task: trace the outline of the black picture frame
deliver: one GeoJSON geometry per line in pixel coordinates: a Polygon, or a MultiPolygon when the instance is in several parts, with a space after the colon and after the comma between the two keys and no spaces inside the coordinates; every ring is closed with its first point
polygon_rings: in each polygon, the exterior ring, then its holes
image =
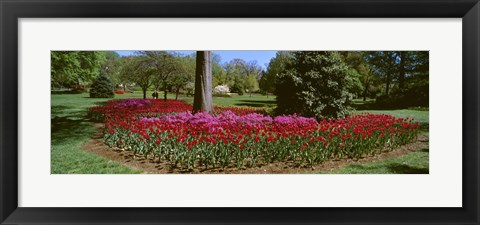
{"type": "Polygon", "coordinates": [[[479,122],[479,103],[480,5],[477,0],[290,0],[145,0],[141,1],[129,0],[110,1],[106,0],[0,0],[1,23],[0,27],[1,39],[0,66],[1,70],[0,83],[0,224],[245,224],[479,224],[479,156],[478,152],[479,122]],[[269,17],[296,17],[309,18],[313,17],[380,18],[463,18],[463,94],[463,207],[459,208],[30,208],[18,207],[18,159],[17,154],[18,142],[18,18],[75,18],[77,17],[95,18],[152,17],[213,17],[217,18],[236,17],[264,18],[269,17]]]}

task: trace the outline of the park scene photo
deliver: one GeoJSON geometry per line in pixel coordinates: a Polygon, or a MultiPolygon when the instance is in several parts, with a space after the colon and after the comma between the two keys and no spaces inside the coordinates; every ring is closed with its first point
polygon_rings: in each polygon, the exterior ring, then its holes
{"type": "Polygon", "coordinates": [[[429,174],[429,51],[262,51],[256,50],[170,51],[51,51],[51,174],[429,174]]]}

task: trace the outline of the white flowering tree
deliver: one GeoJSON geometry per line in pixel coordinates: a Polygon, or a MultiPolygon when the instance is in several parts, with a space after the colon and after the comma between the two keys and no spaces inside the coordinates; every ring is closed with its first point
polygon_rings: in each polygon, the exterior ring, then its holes
{"type": "Polygon", "coordinates": [[[219,85],[215,87],[213,91],[213,94],[220,95],[228,95],[230,92],[230,90],[228,86],[226,85],[219,85]]]}

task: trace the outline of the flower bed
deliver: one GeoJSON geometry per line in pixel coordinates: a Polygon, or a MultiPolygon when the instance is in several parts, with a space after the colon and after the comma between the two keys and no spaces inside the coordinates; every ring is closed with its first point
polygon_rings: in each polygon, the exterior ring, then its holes
{"type": "Polygon", "coordinates": [[[89,110],[105,122],[104,135],[105,143],[112,147],[122,148],[155,160],[169,163],[174,167],[189,168],[202,167],[206,168],[235,166],[239,168],[243,166],[251,167],[261,163],[283,162],[288,161],[300,165],[321,163],[327,160],[337,159],[348,157],[357,159],[367,155],[372,155],[389,150],[416,140],[419,126],[410,119],[395,118],[391,116],[366,114],[347,117],[343,119],[318,121],[313,118],[308,118],[295,115],[269,117],[251,108],[236,108],[216,107],[215,113],[211,114],[205,112],[191,113],[191,106],[179,101],[145,100],[151,104],[135,100],[124,100],[122,101],[110,101],[104,106],[94,107],[89,110]]]}
{"type": "MultiPolygon", "coordinates": [[[[156,117],[168,114],[181,112],[192,111],[192,106],[178,100],[170,100],[166,101],[158,99],[123,99],[121,100],[110,100],[103,106],[98,106],[89,108],[89,113],[96,121],[108,121],[113,119],[117,120],[119,119],[128,121],[135,120],[145,117],[156,117]]],[[[265,114],[264,109],[256,109],[245,107],[225,107],[215,106],[214,108],[216,112],[231,111],[238,115],[243,115],[251,113],[265,114]]]]}

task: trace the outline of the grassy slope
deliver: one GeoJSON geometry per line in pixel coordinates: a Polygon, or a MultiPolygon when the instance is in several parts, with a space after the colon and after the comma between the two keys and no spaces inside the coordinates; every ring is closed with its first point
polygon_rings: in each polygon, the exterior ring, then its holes
{"type": "MultiPolygon", "coordinates": [[[[88,153],[79,149],[81,145],[87,141],[93,133],[94,129],[86,117],[86,109],[91,106],[105,102],[108,99],[90,99],[86,93],[81,95],[52,95],[52,173],[138,173],[142,171],[133,170],[125,166],[118,163],[109,161],[96,155],[88,153]]],[[[341,168],[333,173],[371,173],[375,174],[380,173],[428,173],[428,149],[423,149],[397,158],[382,160],[382,161],[359,165],[355,164],[341,168]]],[[[252,96],[247,95],[239,96],[234,94],[231,98],[213,97],[214,105],[229,106],[271,107],[275,106],[275,96],[252,95],[252,96]]],[[[428,111],[421,111],[406,109],[400,110],[359,110],[358,113],[365,112],[376,114],[387,114],[399,117],[408,117],[413,118],[423,124],[428,128],[428,111]]],[[[116,95],[116,98],[142,98],[141,93],[132,94],[116,95]]],[[[188,103],[193,102],[193,98],[180,97],[188,103]]],[[[173,99],[175,95],[169,95],[168,98],[173,99]]]]}

